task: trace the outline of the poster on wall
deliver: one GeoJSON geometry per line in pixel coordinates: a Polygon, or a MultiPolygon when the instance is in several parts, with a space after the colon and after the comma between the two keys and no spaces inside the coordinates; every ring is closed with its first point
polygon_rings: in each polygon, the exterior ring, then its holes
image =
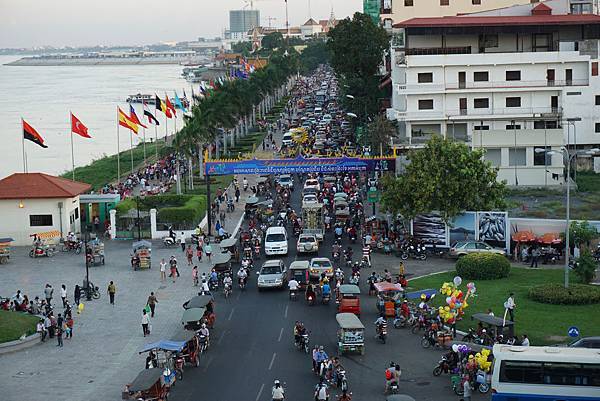
{"type": "Polygon", "coordinates": [[[451,245],[458,241],[472,240],[476,240],[476,213],[472,212],[465,212],[464,214],[457,216],[451,220],[451,224],[449,228],[449,245],[451,245]]]}
{"type": "Polygon", "coordinates": [[[439,214],[433,213],[428,214],[418,215],[413,219],[412,226],[412,235],[417,239],[422,241],[426,244],[434,244],[437,246],[447,246],[446,237],[446,226],[439,214]]]}
{"type": "Polygon", "coordinates": [[[505,249],[508,249],[508,240],[509,236],[507,224],[508,220],[506,212],[477,212],[477,224],[478,230],[477,234],[479,240],[485,242],[494,247],[505,249]]]}

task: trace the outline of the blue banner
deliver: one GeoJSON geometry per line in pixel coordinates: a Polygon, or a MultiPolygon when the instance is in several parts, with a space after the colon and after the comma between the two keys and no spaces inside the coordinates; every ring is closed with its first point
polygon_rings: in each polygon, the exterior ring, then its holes
{"type": "Polygon", "coordinates": [[[344,157],[338,158],[306,158],[299,156],[292,159],[279,159],[261,160],[257,159],[245,160],[236,160],[210,161],[205,163],[205,174],[210,175],[257,174],[257,175],[274,174],[315,173],[360,172],[369,171],[395,171],[395,158],[391,157],[373,158],[344,157]]]}

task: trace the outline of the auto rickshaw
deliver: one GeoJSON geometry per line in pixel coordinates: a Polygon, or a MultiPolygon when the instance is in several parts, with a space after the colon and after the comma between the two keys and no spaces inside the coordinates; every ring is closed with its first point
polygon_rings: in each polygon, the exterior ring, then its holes
{"type": "Polygon", "coordinates": [[[185,310],[182,316],[181,321],[183,325],[185,330],[191,330],[195,331],[200,329],[205,318],[206,312],[206,308],[190,308],[185,310]]]}
{"type": "Polygon", "coordinates": [[[339,326],[338,333],[338,352],[340,355],[347,351],[357,351],[364,355],[364,326],[358,317],[352,313],[338,313],[336,316],[336,320],[339,326]]]}
{"type": "Polygon", "coordinates": [[[378,299],[377,303],[377,307],[380,313],[385,313],[385,317],[391,318],[396,316],[396,308],[399,307],[402,300],[400,296],[403,290],[400,284],[393,284],[385,281],[374,284],[378,299]]]}
{"type": "Polygon", "coordinates": [[[185,331],[181,331],[170,339],[174,342],[186,342],[179,354],[180,357],[183,358],[184,364],[187,363],[193,366],[198,367],[200,363],[200,344],[197,336],[193,332],[185,331]]]}
{"type": "Polygon", "coordinates": [[[214,298],[210,295],[198,295],[185,302],[182,307],[187,310],[191,309],[196,308],[204,309],[204,314],[201,320],[206,323],[209,328],[212,328],[216,319],[216,316],[214,312],[214,298]]]}
{"type": "Polygon", "coordinates": [[[168,381],[168,375],[165,379],[164,370],[160,368],[153,368],[151,369],[145,369],[139,373],[132,383],[126,385],[122,395],[122,400],[151,401],[166,401],[172,383],[168,381]]]}
{"type": "Polygon", "coordinates": [[[220,283],[223,279],[225,274],[226,273],[232,274],[232,268],[231,264],[232,254],[229,252],[222,253],[220,252],[215,252],[211,257],[211,268],[214,268],[218,275],[220,283]]]}
{"type": "Polygon", "coordinates": [[[240,261],[240,257],[237,239],[235,237],[231,237],[223,240],[218,244],[221,248],[223,252],[224,253],[230,252],[232,260],[235,262],[239,262],[240,261]]]}
{"type": "Polygon", "coordinates": [[[348,204],[345,200],[335,200],[334,203],[335,213],[335,217],[337,222],[344,222],[349,218],[350,212],[348,204]]]}
{"type": "Polygon", "coordinates": [[[352,313],[360,317],[360,289],[357,285],[349,284],[343,284],[338,288],[338,292],[336,302],[338,306],[338,313],[352,313]]]}
{"type": "Polygon", "coordinates": [[[246,219],[250,219],[255,217],[257,209],[257,205],[259,201],[258,197],[252,196],[246,199],[245,210],[244,216],[246,219]]]}
{"type": "Polygon", "coordinates": [[[299,284],[301,289],[305,290],[310,281],[309,270],[309,261],[295,261],[290,264],[289,269],[289,279],[295,279],[299,284]]]}

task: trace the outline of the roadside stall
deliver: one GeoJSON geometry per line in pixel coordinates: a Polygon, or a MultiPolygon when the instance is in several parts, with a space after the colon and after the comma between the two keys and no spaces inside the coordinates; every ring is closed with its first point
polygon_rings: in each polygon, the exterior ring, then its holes
{"type": "Polygon", "coordinates": [[[399,307],[402,300],[403,289],[400,284],[394,284],[384,281],[373,284],[377,293],[377,308],[380,313],[385,313],[385,317],[396,317],[396,308],[399,307]]]}
{"type": "Polygon", "coordinates": [[[102,243],[99,239],[95,239],[88,242],[87,245],[88,249],[86,251],[86,255],[89,264],[95,266],[100,265],[104,265],[105,263],[104,243],[102,243]]]}
{"type": "Polygon", "coordinates": [[[8,263],[8,262],[10,258],[11,244],[13,240],[14,239],[6,237],[8,238],[0,238],[0,264],[8,263]]]}
{"type": "Polygon", "coordinates": [[[349,284],[342,284],[338,290],[338,294],[336,302],[338,305],[338,313],[352,313],[360,317],[360,289],[357,285],[349,284]]]}
{"type": "Polygon", "coordinates": [[[338,339],[338,352],[341,356],[344,352],[353,351],[360,352],[361,355],[364,355],[365,348],[364,339],[364,326],[358,317],[352,313],[339,313],[335,315],[339,327],[337,335],[338,339]]]}
{"type": "Polygon", "coordinates": [[[142,241],[134,242],[132,245],[133,251],[132,262],[132,266],[134,270],[151,269],[151,242],[143,240],[142,241]]]}
{"type": "Polygon", "coordinates": [[[305,290],[310,281],[309,270],[309,261],[295,261],[290,264],[289,269],[289,279],[295,279],[299,284],[301,289],[305,290]]]}
{"type": "Polygon", "coordinates": [[[139,373],[132,383],[126,385],[122,395],[122,400],[151,401],[166,401],[169,393],[171,383],[165,382],[164,370],[160,368],[144,369],[139,373]]]}

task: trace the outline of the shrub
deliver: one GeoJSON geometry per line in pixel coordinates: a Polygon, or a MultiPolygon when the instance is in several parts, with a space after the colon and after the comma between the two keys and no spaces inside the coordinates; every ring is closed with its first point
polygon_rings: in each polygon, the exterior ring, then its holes
{"type": "Polygon", "coordinates": [[[577,260],[574,268],[573,269],[574,272],[578,277],[582,283],[586,284],[590,283],[593,279],[595,275],[596,266],[596,262],[589,250],[585,250],[582,254],[577,260]]]}
{"type": "Polygon", "coordinates": [[[535,301],[548,304],[569,305],[579,305],[600,303],[600,287],[583,284],[572,284],[566,289],[562,284],[554,283],[549,283],[536,286],[529,289],[528,297],[535,301]]]}
{"type": "Polygon", "coordinates": [[[496,279],[508,277],[511,265],[509,261],[503,255],[488,253],[471,253],[459,258],[455,267],[458,275],[464,278],[472,280],[483,280],[496,279]]]}
{"type": "Polygon", "coordinates": [[[157,220],[164,223],[167,222],[173,224],[178,227],[185,225],[189,228],[191,228],[197,224],[204,216],[206,209],[206,195],[196,195],[194,196],[184,196],[188,199],[182,206],[166,207],[158,209],[157,220]]]}

